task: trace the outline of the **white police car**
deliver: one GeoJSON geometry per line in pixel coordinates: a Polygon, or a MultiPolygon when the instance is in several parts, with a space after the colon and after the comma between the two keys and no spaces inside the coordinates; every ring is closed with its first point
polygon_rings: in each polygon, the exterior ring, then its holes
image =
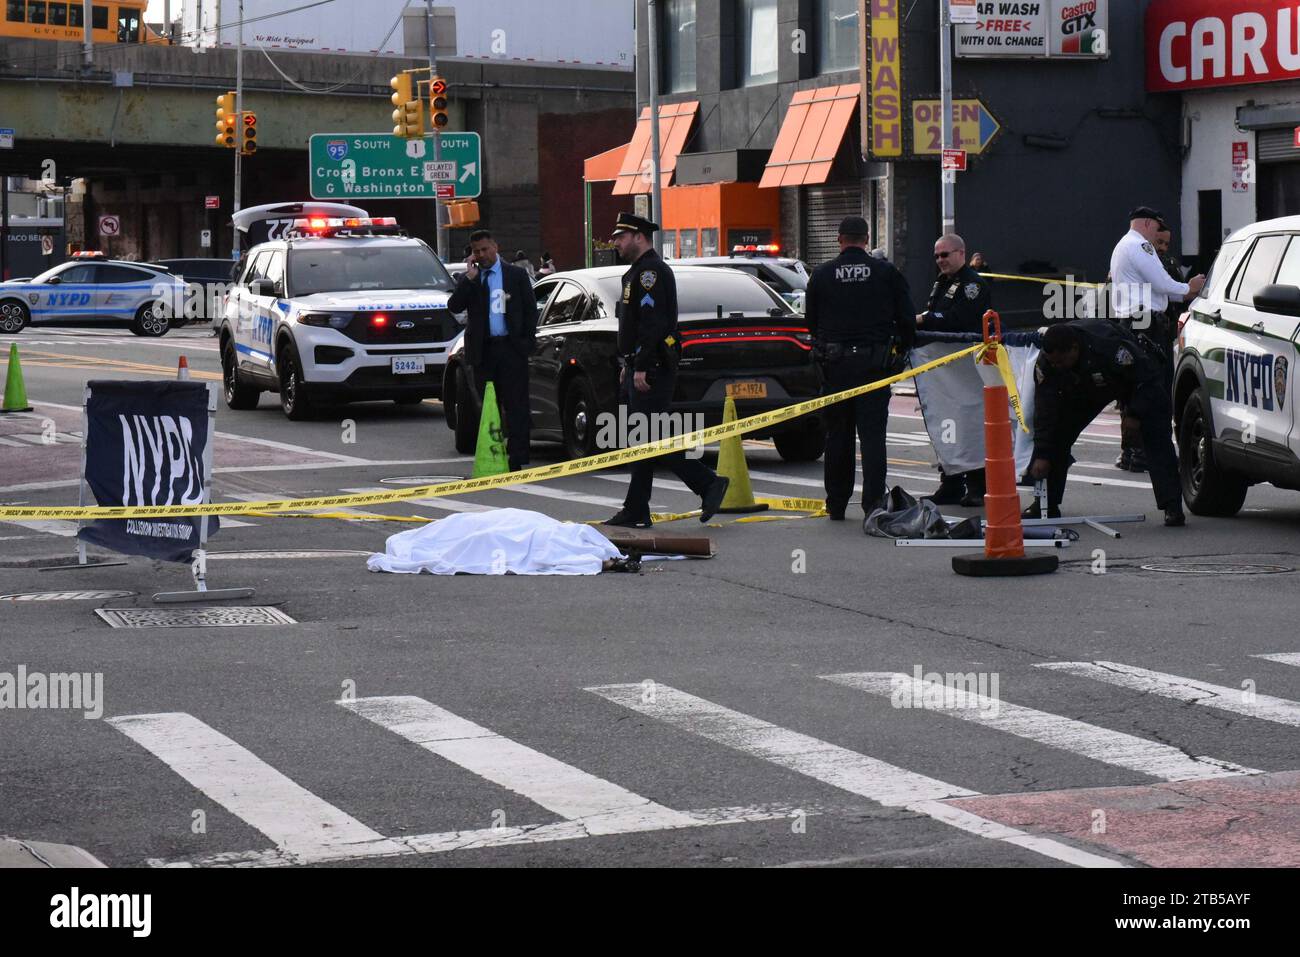
{"type": "Polygon", "coordinates": [[[1297,367],[1297,335],[1300,331],[1300,216],[1264,221],[1236,231],[1223,244],[1200,297],[1191,303],[1180,324],[1174,384],[1174,401],[1183,495],[1192,513],[1204,515],[1233,515],[1241,508],[1250,485],[1267,481],[1280,488],[1300,490],[1300,432],[1296,406],[1297,396],[1289,381],[1297,367]]]}
{"type": "Polygon", "coordinates": [[[254,409],[262,391],[278,392],[282,409],[290,419],[308,418],[321,404],[383,398],[405,404],[439,396],[447,354],[461,333],[460,325],[446,307],[453,282],[433,251],[421,240],[402,235],[393,218],[311,217],[296,221],[283,238],[262,243],[248,252],[230,293],[219,329],[225,402],[232,409],[254,409]]]}
{"type": "Polygon", "coordinates": [[[780,245],[772,244],[735,245],[730,256],[671,258],[666,261],[671,265],[707,266],[737,269],[760,279],[791,305],[798,312],[803,313],[809,274],[802,260],[780,256],[780,245]]]}
{"type": "Polygon", "coordinates": [[[16,334],[28,325],[65,324],[81,326],[127,324],[136,335],[155,337],[166,334],[175,304],[184,302],[185,284],[181,278],[148,264],[108,260],[100,253],[82,254],[29,280],[0,284],[0,333],[16,334]]]}

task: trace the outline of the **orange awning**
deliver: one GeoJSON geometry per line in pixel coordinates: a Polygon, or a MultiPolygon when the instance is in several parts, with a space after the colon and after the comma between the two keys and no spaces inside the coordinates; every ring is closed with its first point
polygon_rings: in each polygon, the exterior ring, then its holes
{"type": "MultiPolygon", "coordinates": [[[[670,186],[678,156],[685,144],[699,106],[698,100],[678,103],[659,104],[660,130],[660,162],[661,186],[670,186]]],[[[629,145],[613,191],[614,195],[622,195],[652,192],[648,173],[651,148],[650,112],[647,106],[642,111],[632,140],[629,145]]]]}
{"type": "Polygon", "coordinates": [[[631,144],[627,143],[584,160],[584,181],[589,182],[603,182],[616,180],[631,144]]]}
{"type": "Polygon", "coordinates": [[[823,183],[829,177],[834,160],[852,117],[856,111],[860,87],[857,83],[799,91],[794,94],[762,177],[760,187],[796,186],[823,183]]]}

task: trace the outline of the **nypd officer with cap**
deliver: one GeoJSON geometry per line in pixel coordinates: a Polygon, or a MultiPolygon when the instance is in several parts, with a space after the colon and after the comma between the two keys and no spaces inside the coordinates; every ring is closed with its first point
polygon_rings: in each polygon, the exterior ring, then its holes
{"type": "MultiPolygon", "coordinates": [[[[842,254],[812,272],[806,293],[805,318],[816,343],[816,355],[823,368],[826,394],[844,391],[885,377],[915,341],[916,313],[905,278],[890,262],[867,254],[868,226],[861,216],[848,216],[840,223],[838,240],[842,254]]],[[[827,443],[824,462],[827,512],[831,520],[843,520],[855,486],[855,434],[860,439],[863,468],[863,509],[869,514],[886,492],[886,434],[891,390],[885,387],[826,408],[827,443]]]]}
{"type": "MultiPolygon", "coordinates": [[[[1047,479],[1049,518],[1060,517],[1059,507],[1064,494],[1068,471],[1074,460],[1070,451],[1082,432],[1111,402],[1123,402],[1122,432],[1127,438],[1144,443],[1155,499],[1167,526],[1179,527],[1185,524],[1177,460],[1170,433],[1171,402],[1159,359],[1147,353],[1130,330],[1107,319],[1084,319],[1051,326],[1043,335],[1040,355],[1035,366],[1034,448],[1030,474],[1035,479],[1047,479]]],[[[1022,515],[1028,518],[1042,518],[1037,500],[1022,515]]]]}
{"type": "MultiPolygon", "coordinates": [[[[625,388],[629,417],[669,412],[673,397],[679,352],[677,298],[674,274],[653,248],[652,237],[659,225],[629,213],[620,213],[611,240],[623,260],[631,264],[623,279],[619,316],[618,347],[623,361],[619,384],[625,388]]],[[[655,462],[661,460],[702,500],[700,522],[707,522],[721,507],[729,482],[696,459],[689,459],[680,451],[655,458],[638,460],[631,467],[631,479],[622,509],[604,525],[647,529],[652,523],[649,507],[655,462]]]]}
{"type": "MultiPolygon", "coordinates": [[[[917,326],[931,332],[982,333],[982,317],[991,307],[991,290],[988,282],[966,262],[966,242],[958,235],[950,233],[939,237],[934,248],[934,258],[939,274],[932,288],[926,310],[917,317],[917,326]]],[[[970,507],[981,507],[986,488],[984,468],[948,476],[941,468],[941,485],[929,498],[937,505],[958,504],[970,507]]]]}

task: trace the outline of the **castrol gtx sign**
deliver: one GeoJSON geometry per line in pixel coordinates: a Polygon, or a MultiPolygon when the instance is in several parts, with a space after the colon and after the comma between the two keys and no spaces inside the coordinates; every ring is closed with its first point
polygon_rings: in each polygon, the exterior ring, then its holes
{"type": "Polygon", "coordinates": [[[1146,42],[1147,90],[1167,91],[1284,81],[1300,78],[1300,3],[1289,0],[1153,0],[1147,11],[1145,27],[1146,42]]]}

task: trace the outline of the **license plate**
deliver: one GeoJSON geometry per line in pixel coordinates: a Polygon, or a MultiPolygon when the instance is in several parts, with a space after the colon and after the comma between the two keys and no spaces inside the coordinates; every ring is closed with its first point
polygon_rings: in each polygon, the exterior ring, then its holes
{"type": "Polygon", "coordinates": [[[744,399],[767,398],[767,383],[759,381],[740,381],[726,383],[726,396],[734,398],[744,399]]]}
{"type": "Polygon", "coordinates": [[[393,357],[391,361],[391,366],[393,374],[419,374],[425,372],[425,360],[423,356],[412,356],[410,357],[393,357]]]}

